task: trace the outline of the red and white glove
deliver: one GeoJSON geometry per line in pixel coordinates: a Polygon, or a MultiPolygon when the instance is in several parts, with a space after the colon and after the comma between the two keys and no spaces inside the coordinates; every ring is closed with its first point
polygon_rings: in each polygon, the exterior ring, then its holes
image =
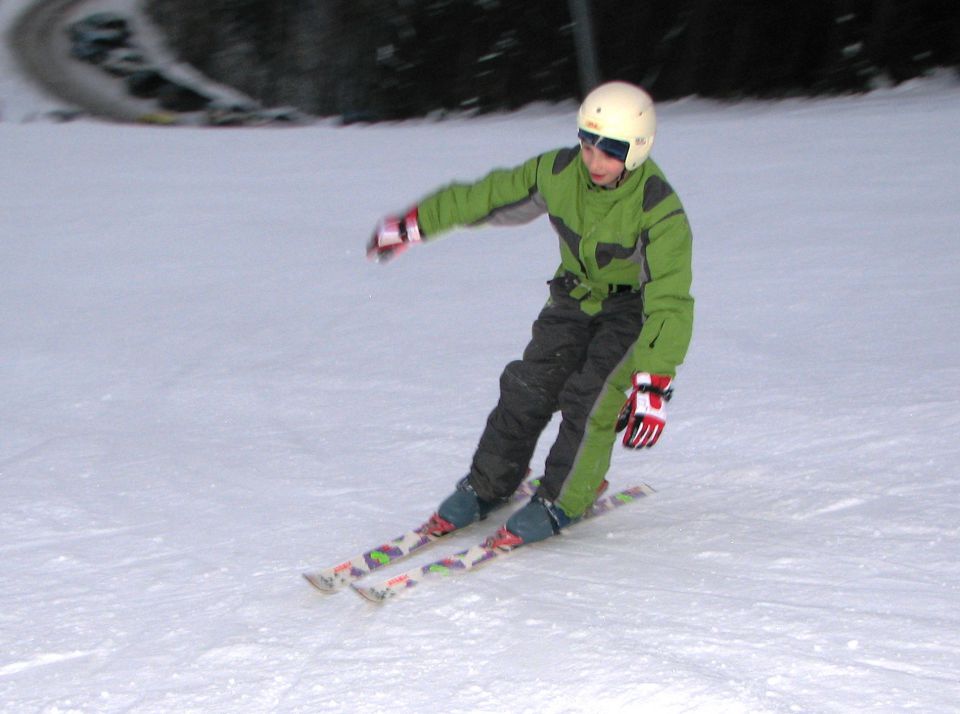
{"type": "Polygon", "coordinates": [[[619,415],[617,426],[617,431],[625,430],[622,442],[623,446],[632,449],[654,446],[664,429],[666,418],[665,409],[666,403],[672,395],[671,377],[664,375],[653,375],[643,372],[636,372],[632,378],[633,389],[619,415]]]}
{"type": "Polygon", "coordinates": [[[423,237],[419,227],[417,212],[417,207],[413,207],[404,217],[389,216],[381,219],[367,245],[367,257],[382,263],[398,256],[411,245],[422,242],[423,237]]]}

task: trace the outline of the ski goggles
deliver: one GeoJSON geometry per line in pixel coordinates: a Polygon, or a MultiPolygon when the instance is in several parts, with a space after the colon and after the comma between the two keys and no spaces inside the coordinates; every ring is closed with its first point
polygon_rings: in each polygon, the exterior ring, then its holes
{"type": "Polygon", "coordinates": [[[613,158],[625,163],[630,147],[629,142],[608,138],[580,129],[578,132],[579,139],[596,148],[613,158]]]}

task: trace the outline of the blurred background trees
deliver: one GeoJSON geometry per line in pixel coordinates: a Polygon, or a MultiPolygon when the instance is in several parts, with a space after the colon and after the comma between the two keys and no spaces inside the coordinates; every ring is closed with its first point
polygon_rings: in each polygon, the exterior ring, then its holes
{"type": "MultiPolygon", "coordinates": [[[[406,118],[447,111],[489,111],[515,108],[536,101],[558,101],[581,96],[571,4],[562,0],[204,0],[148,0],[148,11],[166,32],[174,52],[215,79],[238,88],[267,105],[292,105],[313,114],[342,116],[346,121],[406,118]]],[[[659,100],[691,95],[719,98],[766,97],[857,92],[923,75],[938,67],[960,67],[960,2],[953,0],[583,0],[590,10],[600,78],[640,82],[659,100]]]]}

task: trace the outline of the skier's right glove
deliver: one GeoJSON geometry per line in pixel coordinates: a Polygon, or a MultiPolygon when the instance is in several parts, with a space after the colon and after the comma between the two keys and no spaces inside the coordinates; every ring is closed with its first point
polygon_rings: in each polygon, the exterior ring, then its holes
{"type": "Polygon", "coordinates": [[[419,227],[416,206],[407,212],[402,218],[390,216],[381,219],[367,245],[367,257],[382,263],[398,256],[412,244],[420,243],[424,239],[419,227]]]}

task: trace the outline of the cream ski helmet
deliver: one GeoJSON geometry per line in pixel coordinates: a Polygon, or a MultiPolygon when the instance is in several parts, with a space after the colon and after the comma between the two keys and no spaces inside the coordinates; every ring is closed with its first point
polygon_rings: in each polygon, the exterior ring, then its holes
{"type": "Polygon", "coordinates": [[[654,140],[656,128],[656,117],[652,98],[638,86],[620,81],[613,81],[601,85],[592,90],[581,104],[578,115],[579,138],[624,162],[626,170],[632,171],[638,168],[649,156],[654,140]]]}

